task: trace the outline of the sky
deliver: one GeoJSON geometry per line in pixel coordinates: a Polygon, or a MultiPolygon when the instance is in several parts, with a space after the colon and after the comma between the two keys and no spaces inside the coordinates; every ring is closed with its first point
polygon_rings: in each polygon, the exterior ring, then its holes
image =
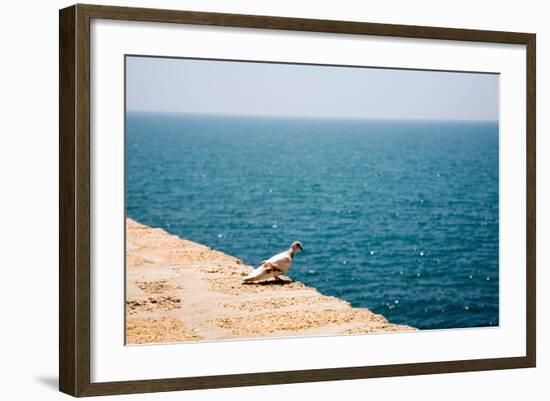
{"type": "Polygon", "coordinates": [[[128,111],[224,114],[240,115],[291,116],[334,118],[457,120],[485,120],[497,121],[499,114],[499,74],[491,74],[387,69],[356,67],[286,64],[169,58],[126,56],[126,106],[128,111]]]}

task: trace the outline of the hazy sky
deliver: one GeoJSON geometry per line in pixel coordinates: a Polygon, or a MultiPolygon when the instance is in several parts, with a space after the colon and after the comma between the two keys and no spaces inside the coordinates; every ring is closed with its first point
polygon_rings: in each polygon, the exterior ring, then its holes
{"type": "Polygon", "coordinates": [[[282,115],[345,118],[426,119],[461,120],[498,120],[499,108],[499,76],[495,74],[484,74],[319,66],[225,61],[138,57],[126,57],[126,79],[127,111],[173,112],[257,115],[282,115]]]}

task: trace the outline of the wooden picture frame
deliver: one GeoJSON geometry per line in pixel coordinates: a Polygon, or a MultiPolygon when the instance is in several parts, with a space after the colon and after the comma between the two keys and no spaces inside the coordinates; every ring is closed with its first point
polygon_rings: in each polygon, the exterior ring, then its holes
{"type": "Polygon", "coordinates": [[[355,22],[166,10],[86,5],[79,4],[60,10],[59,21],[59,47],[60,51],[59,86],[60,99],[59,108],[60,140],[59,191],[59,281],[59,391],[75,396],[81,396],[213,388],[367,378],[534,367],[536,362],[536,333],[535,218],[536,214],[535,143],[536,98],[535,91],[535,58],[536,38],[534,34],[355,22]],[[526,45],[527,94],[526,117],[527,176],[526,256],[526,355],[522,357],[483,359],[390,365],[254,373],[128,381],[92,383],[90,379],[91,345],[90,322],[90,201],[90,21],[95,18],[102,19],[267,29],[397,37],[526,45]]]}

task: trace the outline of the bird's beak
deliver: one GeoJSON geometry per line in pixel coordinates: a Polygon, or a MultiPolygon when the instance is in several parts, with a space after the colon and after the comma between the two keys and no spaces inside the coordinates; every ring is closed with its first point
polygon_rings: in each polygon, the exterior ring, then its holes
{"type": "Polygon", "coordinates": [[[301,245],[299,245],[299,250],[300,248],[301,252],[305,252],[304,251],[301,245]]]}

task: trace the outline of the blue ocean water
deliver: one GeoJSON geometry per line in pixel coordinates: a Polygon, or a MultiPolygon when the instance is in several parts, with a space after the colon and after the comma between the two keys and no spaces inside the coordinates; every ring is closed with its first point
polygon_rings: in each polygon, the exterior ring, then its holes
{"type": "Polygon", "coordinates": [[[126,124],[126,210],[128,216],[148,225],[162,227],[172,233],[226,252],[254,265],[300,239],[306,252],[297,256],[288,276],[317,288],[322,293],[343,298],[355,306],[367,307],[394,322],[427,329],[490,326],[499,324],[498,234],[499,230],[499,144],[498,123],[480,122],[384,121],[249,117],[140,113],[128,112],[126,124]]]}

